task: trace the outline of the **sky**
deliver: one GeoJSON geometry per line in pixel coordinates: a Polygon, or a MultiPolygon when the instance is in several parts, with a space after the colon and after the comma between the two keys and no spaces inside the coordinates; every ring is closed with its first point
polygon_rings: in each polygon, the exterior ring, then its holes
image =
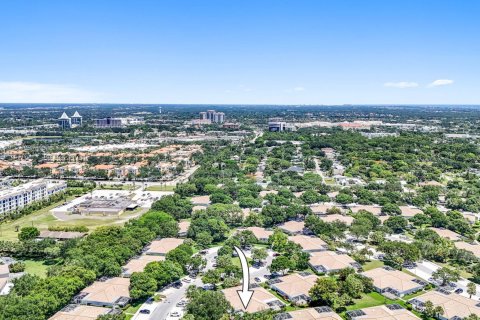
{"type": "Polygon", "coordinates": [[[480,104],[480,1],[452,0],[363,0],[160,0],[150,1],[30,0],[0,1],[0,102],[37,103],[70,103],[243,104],[480,104]]]}

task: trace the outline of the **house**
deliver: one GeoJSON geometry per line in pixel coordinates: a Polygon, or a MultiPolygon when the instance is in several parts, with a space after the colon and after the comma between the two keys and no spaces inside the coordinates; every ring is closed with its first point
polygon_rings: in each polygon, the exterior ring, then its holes
{"type": "Polygon", "coordinates": [[[93,167],[94,170],[106,172],[107,175],[109,176],[114,172],[115,166],[110,164],[98,164],[93,167]]]}
{"type": "Polygon", "coordinates": [[[247,309],[245,309],[241,300],[238,294],[238,291],[241,290],[241,286],[233,287],[222,290],[222,292],[225,296],[226,300],[231,304],[235,312],[244,312],[253,313],[270,309],[273,310],[280,310],[280,308],[284,306],[284,303],[280,301],[277,297],[265,289],[257,285],[253,284],[250,288],[253,292],[252,297],[248,305],[247,309]]]}
{"type": "Polygon", "coordinates": [[[84,289],[74,298],[74,302],[84,305],[90,305],[104,307],[112,307],[117,306],[124,307],[130,300],[129,288],[130,284],[130,279],[126,278],[114,277],[116,278],[111,278],[104,281],[96,281],[91,285],[84,289]]]}
{"type": "Polygon", "coordinates": [[[273,320],[333,320],[342,320],[342,318],[329,307],[325,306],[320,307],[301,309],[297,310],[278,314],[278,315],[274,316],[273,320]]]}
{"type": "Polygon", "coordinates": [[[148,263],[155,262],[166,260],[164,256],[150,255],[143,254],[140,256],[130,260],[123,268],[122,266],[122,276],[125,277],[129,277],[135,272],[143,272],[148,263]]]}
{"type": "Polygon", "coordinates": [[[339,221],[344,223],[348,226],[349,226],[353,223],[354,219],[352,216],[345,215],[339,214],[333,214],[329,215],[325,215],[319,216],[320,219],[325,222],[331,223],[335,221],[339,221]]]}
{"type": "Polygon", "coordinates": [[[162,238],[164,239],[156,240],[152,241],[148,247],[147,246],[146,254],[149,255],[166,256],[167,253],[181,245],[184,241],[183,239],[173,238],[162,238]]]}
{"type": "Polygon", "coordinates": [[[337,208],[341,210],[342,209],[338,207],[333,204],[325,203],[323,204],[319,204],[310,206],[310,210],[311,209],[313,214],[319,215],[323,215],[327,214],[328,210],[332,209],[333,208],[337,208]]]}
{"type": "Polygon", "coordinates": [[[354,320],[419,320],[420,318],[415,315],[411,312],[401,306],[397,304],[386,304],[388,305],[383,305],[356,310],[347,311],[346,313],[347,319],[354,320]]]}
{"type": "Polygon", "coordinates": [[[354,260],[346,254],[342,254],[332,251],[322,251],[311,253],[309,264],[316,272],[321,273],[326,273],[338,271],[345,268],[352,268],[359,269],[360,265],[354,260]]]}
{"type": "Polygon", "coordinates": [[[274,195],[278,194],[278,191],[276,190],[264,190],[260,191],[259,195],[262,199],[263,198],[267,195],[270,194],[274,194],[274,195]]]}
{"type": "Polygon", "coordinates": [[[210,198],[211,197],[207,195],[205,196],[196,196],[191,198],[191,203],[195,206],[199,206],[206,207],[210,205],[211,203],[210,198]]]}
{"type": "Polygon", "coordinates": [[[454,242],[455,247],[458,249],[463,249],[472,252],[476,257],[480,257],[480,244],[476,243],[472,244],[473,243],[469,243],[462,241],[457,241],[459,242],[454,242]]]}
{"type": "Polygon", "coordinates": [[[471,299],[461,295],[455,294],[445,291],[442,292],[434,290],[436,291],[430,291],[424,294],[409,300],[415,310],[423,311],[425,307],[425,302],[429,301],[432,302],[435,307],[440,306],[445,311],[441,316],[437,317],[442,320],[455,319],[462,319],[472,314],[480,316],[480,306],[478,305],[478,301],[471,299]]]}
{"type": "Polygon", "coordinates": [[[292,236],[288,237],[288,240],[293,242],[301,246],[303,251],[306,252],[316,252],[323,251],[327,250],[327,244],[321,239],[315,236],[299,235],[294,235],[296,236],[292,236]]]}
{"type": "Polygon", "coordinates": [[[410,294],[423,289],[428,284],[402,271],[401,271],[388,267],[383,267],[370,270],[362,273],[365,276],[373,280],[373,284],[374,288],[377,292],[391,294],[395,296],[402,297],[405,295],[410,294]]]}
{"type": "Polygon", "coordinates": [[[119,313],[120,309],[114,309],[102,307],[90,306],[73,304],[69,304],[50,318],[48,320],[96,320],[99,316],[103,315],[119,313]]]}
{"type": "Polygon", "coordinates": [[[178,237],[186,237],[187,235],[187,233],[191,223],[189,220],[183,220],[178,223],[179,228],[178,237]]]}
{"type": "Polygon", "coordinates": [[[251,231],[258,241],[264,242],[268,242],[269,237],[273,234],[273,231],[269,230],[264,229],[266,228],[258,227],[247,227],[249,228],[245,228],[245,230],[251,231]]]}
{"type": "Polygon", "coordinates": [[[422,210],[419,209],[413,206],[400,206],[401,214],[401,215],[407,219],[411,218],[417,214],[422,213],[423,213],[422,210]]]}
{"type": "Polygon", "coordinates": [[[303,221],[288,221],[278,226],[278,228],[282,230],[284,232],[290,235],[296,235],[304,233],[305,226],[305,222],[303,221]]]}
{"type": "Polygon", "coordinates": [[[461,235],[458,234],[450,230],[442,228],[437,228],[431,227],[430,229],[434,231],[441,237],[446,238],[452,241],[458,241],[462,239],[461,235]]]}
{"type": "Polygon", "coordinates": [[[359,212],[360,211],[367,211],[371,213],[376,216],[378,216],[382,214],[382,207],[377,205],[353,205],[355,206],[350,206],[350,209],[354,214],[359,212]]]}
{"type": "Polygon", "coordinates": [[[307,304],[310,300],[309,291],[314,285],[318,278],[318,276],[305,272],[301,273],[295,273],[271,280],[269,282],[271,289],[275,291],[281,295],[281,296],[290,301],[297,304],[307,304]]]}

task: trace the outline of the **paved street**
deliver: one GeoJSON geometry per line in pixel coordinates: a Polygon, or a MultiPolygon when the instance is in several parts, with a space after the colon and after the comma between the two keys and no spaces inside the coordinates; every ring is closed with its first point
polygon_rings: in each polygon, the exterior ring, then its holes
{"type": "MultiPolygon", "coordinates": [[[[418,262],[416,267],[408,270],[424,280],[428,281],[429,278],[431,278],[433,272],[434,272],[441,267],[436,264],[429,261],[421,261],[423,262],[418,262]]],[[[456,282],[457,288],[463,289],[463,293],[460,294],[466,297],[470,297],[467,293],[467,286],[470,281],[466,279],[461,278],[460,280],[456,282]]],[[[477,284],[477,295],[471,297],[477,301],[480,297],[480,286],[477,284]]]]}
{"type": "MultiPolygon", "coordinates": [[[[141,306],[133,318],[133,320],[146,320],[150,319],[154,320],[177,319],[184,315],[182,308],[175,305],[185,299],[186,291],[190,285],[198,286],[202,286],[203,284],[199,275],[196,279],[193,279],[191,283],[186,283],[182,281],[183,286],[178,289],[171,287],[161,291],[159,293],[167,297],[160,302],[155,302],[151,304],[145,303],[141,306]],[[140,314],[139,311],[147,308],[152,313],[148,314],[140,314]],[[176,312],[180,315],[176,317],[171,316],[171,314],[176,312]]],[[[203,256],[207,261],[206,270],[212,269],[219,247],[208,249],[208,253],[203,256]]],[[[183,279],[190,277],[184,277],[183,279]]]]}

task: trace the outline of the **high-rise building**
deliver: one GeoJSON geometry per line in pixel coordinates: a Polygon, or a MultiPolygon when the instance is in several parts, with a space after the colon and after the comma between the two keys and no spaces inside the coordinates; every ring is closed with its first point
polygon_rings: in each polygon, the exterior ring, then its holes
{"type": "Polygon", "coordinates": [[[205,112],[201,112],[199,113],[200,117],[200,120],[208,120],[213,123],[220,123],[218,124],[224,123],[225,119],[225,113],[221,112],[217,112],[214,110],[208,110],[205,112]]]}
{"type": "Polygon", "coordinates": [[[63,113],[59,119],[58,118],[58,123],[59,127],[63,129],[67,129],[71,128],[72,122],[71,123],[71,119],[64,111],[63,113]]]}
{"type": "Polygon", "coordinates": [[[77,112],[79,111],[75,111],[74,115],[71,118],[71,124],[77,126],[81,126],[83,121],[83,117],[77,112]]]}
{"type": "Polygon", "coordinates": [[[201,112],[199,113],[200,115],[200,119],[202,120],[206,120],[207,118],[207,113],[205,112],[201,112]]]}
{"type": "Polygon", "coordinates": [[[107,118],[99,119],[95,119],[94,122],[94,126],[97,128],[118,128],[123,126],[122,119],[120,118],[105,117],[107,118]]]}

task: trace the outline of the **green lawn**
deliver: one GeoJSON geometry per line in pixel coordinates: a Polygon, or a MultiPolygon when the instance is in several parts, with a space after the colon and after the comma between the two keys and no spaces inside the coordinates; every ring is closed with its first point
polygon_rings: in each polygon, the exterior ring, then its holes
{"type": "Polygon", "coordinates": [[[356,299],[354,304],[346,307],[347,310],[354,310],[366,308],[385,304],[395,303],[399,303],[398,301],[389,299],[376,292],[372,292],[370,293],[362,295],[364,296],[360,299],[356,299]]]}
{"type": "Polygon", "coordinates": [[[126,320],[131,319],[134,315],[140,308],[142,305],[144,301],[137,301],[137,302],[130,304],[127,309],[124,310],[124,312],[126,316],[126,320]]]}
{"type": "Polygon", "coordinates": [[[156,185],[150,185],[144,190],[149,191],[174,191],[175,186],[156,185]]]}
{"type": "MultiPolygon", "coordinates": [[[[36,227],[40,230],[48,230],[48,226],[86,226],[92,231],[101,226],[121,224],[133,217],[137,216],[144,209],[140,208],[132,211],[127,211],[120,216],[100,218],[96,217],[89,218],[75,219],[64,221],[59,220],[50,213],[50,210],[62,204],[65,201],[60,201],[33,213],[12,221],[7,221],[0,224],[0,239],[14,241],[18,240],[18,233],[15,229],[20,229],[27,226],[32,226],[36,227]]],[[[71,197],[67,198],[66,203],[76,197],[71,197]]]]}
{"type": "Polygon", "coordinates": [[[47,273],[47,268],[50,266],[57,264],[59,262],[56,260],[20,260],[26,264],[25,272],[34,275],[36,275],[43,278],[46,277],[47,273]]]}
{"type": "Polygon", "coordinates": [[[384,265],[384,263],[382,261],[378,260],[373,260],[364,264],[362,267],[364,271],[368,271],[379,267],[383,267],[384,265]]]}

